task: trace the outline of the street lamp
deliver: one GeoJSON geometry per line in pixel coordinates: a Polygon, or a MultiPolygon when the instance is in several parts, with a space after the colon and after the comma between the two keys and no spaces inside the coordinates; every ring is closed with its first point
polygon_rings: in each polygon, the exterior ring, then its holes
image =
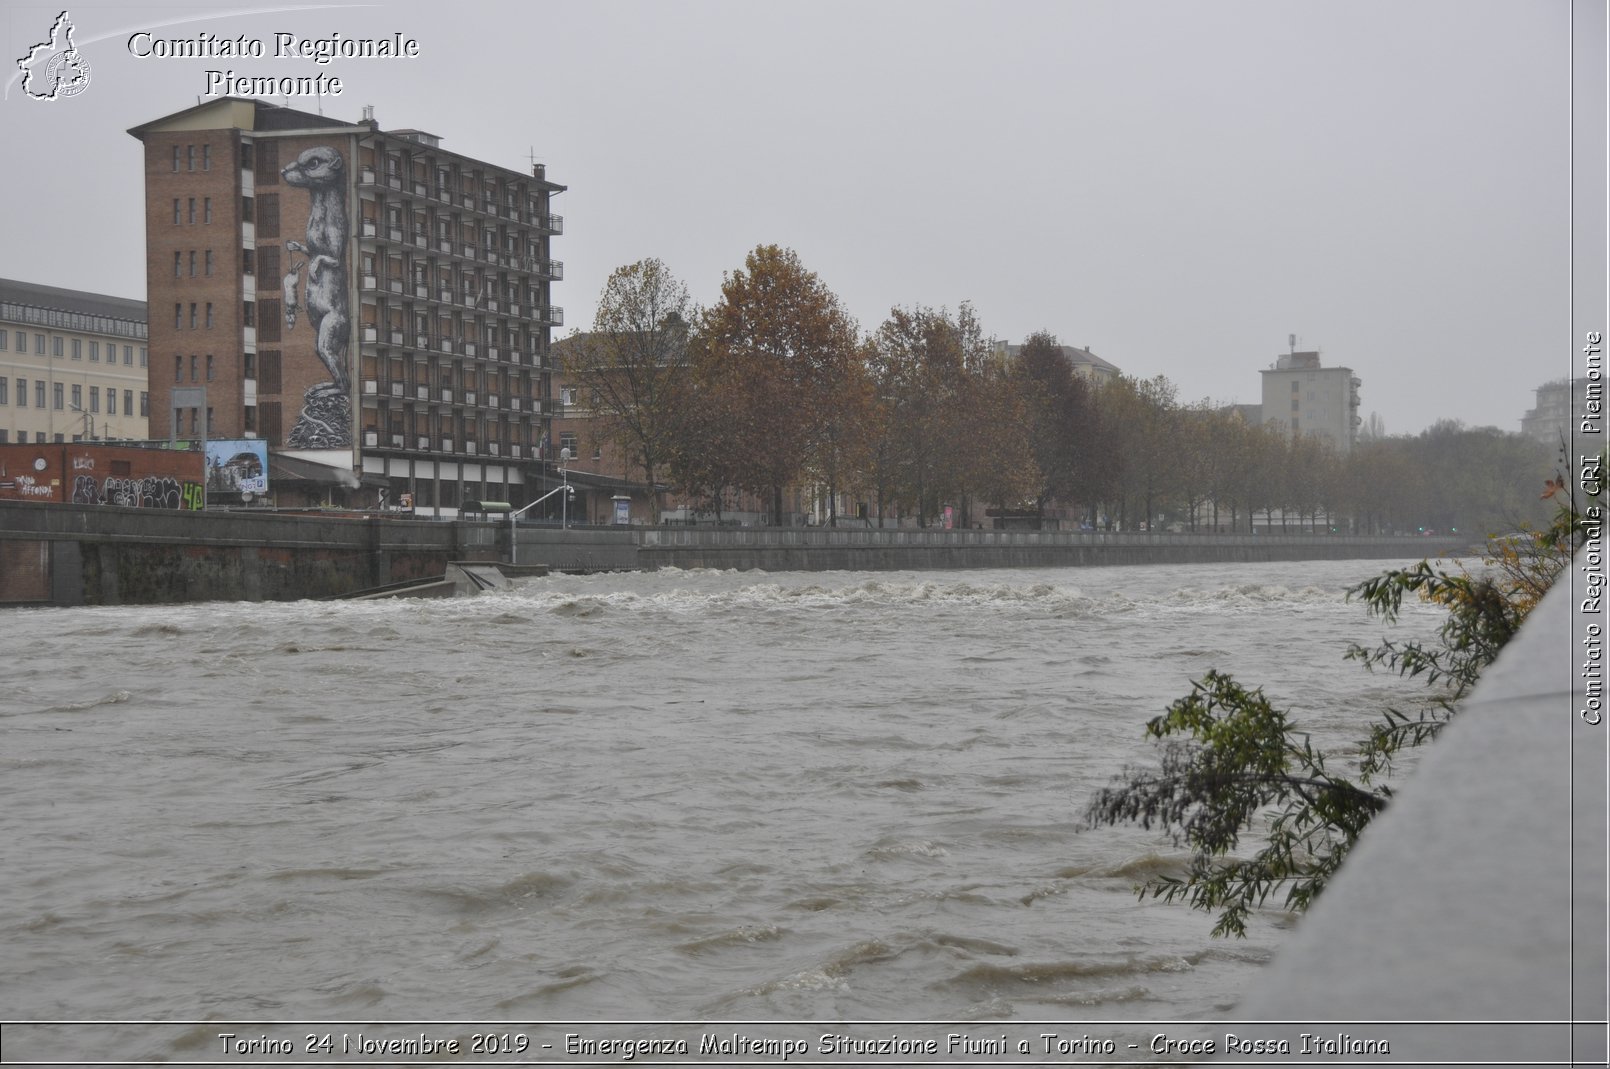
{"type": "Polygon", "coordinates": [[[571,450],[567,447],[560,450],[560,468],[562,487],[566,492],[562,498],[562,529],[568,529],[568,502],[573,496],[573,492],[569,487],[566,467],[572,456],[571,450]]]}
{"type": "Polygon", "coordinates": [[[564,494],[562,501],[568,502],[573,493],[573,489],[565,483],[517,510],[510,511],[510,537],[511,565],[517,564],[518,539],[516,521],[521,515],[540,504],[556,494],[564,494]]]}

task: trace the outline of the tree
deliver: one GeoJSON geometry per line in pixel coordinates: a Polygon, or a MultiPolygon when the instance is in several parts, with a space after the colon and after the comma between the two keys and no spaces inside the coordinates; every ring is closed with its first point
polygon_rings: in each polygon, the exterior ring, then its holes
{"type": "Polygon", "coordinates": [[[774,523],[783,523],[783,493],[814,465],[818,471],[832,470],[843,427],[836,391],[855,375],[852,366],[859,358],[855,325],[835,296],[792,252],[773,245],[758,247],[747,256],[744,267],[725,275],[720,300],[701,316],[694,378],[711,411],[730,421],[723,437],[736,452],[729,460],[738,485],[769,495],[774,523]]]}
{"type": "Polygon", "coordinates": [[[615,269],[601,292],[592,334],[577,338],[566,354],[568,369],[595,400],[595,417],[601,437],[616,444],[642,473],[650,495],[652,523],[660,519],[658,478],[674,451],[687,400],[689,326],[693,311],[688,291],[660,260],[650,258],[615,269]]]}
{"type": "MultiPolygon", "coordinates": [[[[1331,771],[1324,753],[1263,695],[1214,670],[1146,727],[1147,734],[1164,745],[1159,769],[1126,771],[1120,782],[1097,793],[1085,817],[1092,826],[1128,821],[1164,828],[1193,852],[1185,877],[1157,877],[1139,892],[1218,913],[1214,935],[1244,935],[1249,912],[1284,887],[1286,908],[1300,911],[1312,903],[1347,856],[1365,825],[1389,804],[1393,791],[1383,782],[1400,750],[1430,741],[1457,711],[1457,703],[1518,629],[1591,531],[1599,530],[1598,506],[1582,511],[1564,493],[1564,478],[1550,484],[1549,496],[1562,498],[1553,523],[1520,547],[1512,540],[1495,542],[1481,572],[1449,574],[1424,563],[1386,573],[1351,590],[1378,619],[1394,621],[1406,593],[1443,605],[1448,614],[1435,644],[1386,640],[1373,650],[1353,644],[1346,655],[1369,666],[1423,679],[1435,689],[1434,700],[1413,716],[1388,709],[1358,747],[1357,769],[1351,778],[1331,771]],[[1247,857],[1235,856],[1244,835],[1261,835],[1263,844],[1247,857]]],[[[1588,495],[1602,498],[1602,459],[1588,495]]]]}

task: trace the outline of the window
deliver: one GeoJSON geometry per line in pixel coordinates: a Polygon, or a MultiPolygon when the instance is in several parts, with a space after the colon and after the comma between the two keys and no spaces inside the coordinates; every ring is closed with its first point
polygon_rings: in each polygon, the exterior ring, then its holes
{"type": "Polygon", "coordinates": [[[242,357],[243,379],[255,379],[255,354],[251,353],[243,353],[242,357]]]}
{"type": "Polygon", "coordinates": [[[209,225],[212,221],[212,216],[211,197],[205,197],[203,205],[203,222],[209,225]]]}
{"type": "Polygon", "coordinates": [[[205,251],[204,258],[204,272],[207,277],[213,275],[213,267],[214,257],[213,250],[210,249],[205,251]]]}
{"type": "Polygon", "coordinates": [[[82,360],[82,343],[80,339],[74,338],[71,342],[71,360],[82,360]]]}
{"type": "Polygon", "coordinates": [[[213,302],[207,302],[205,312],[205,326],[210,329],[214,326],[213,302]]]}
{"type": "Polygon", "coordinates": [[[0,405],[9,404],[9,380],[0,376],[0,405]]]}
{"type": "Polygon", "coordinates": [[[198,304],[192,301],[189,305],[189,325],[191,329],[195,329],[198,324],[198,304]]]}
{"type": "Polygon", "coordinates": [[[253,144],[250,142],[241,142],[240,163],[242,169],[250,170],[253,169],[253,144]]]}
{"type": "Polygon", "coordinates": [[[573,458],[577,456],[577,438],[575,433],[566,431],[560,433],[560,445],[561,451],[565,450],[569,450],[569,455],[573,458]]]}
{"type": "Polygon", "coordinates": [[[123,414],[126,416],[134,416],[134,399],[132,390],[123,390],[123,414]]]}
{"type": "Polygon", "coordinates": [[[190,277],[195,277],[197,265],[197,256],[195,250],[190,250],[188,260],[188,273],[190,277]]]}
{"type": "Polygon", "coordinates": [[[173,198],[173,223],[176,225],[181,223],[181,202],[179,198],[173,198]]]}
{"type": "Polygon", "coordinates": [[[193,354],[190,358],[190,382],[196,382],[198,378],[198,357],[193,354]]]}
{"type": "Polygon", "coordinates": [[[192,197],[188,199],[187,207],[188,223],[193,225],[196,220],[196,199],[192,197]]]}
{"type": "Polygon", "coordinates": [[[206,381],[213,381],[214,377],[214,356],[207,353],[205,365],[205,377],[206,381]]]}
{"type": "Polygon", "coordinates": [[[191,171],[195,170],[195,148],[193,144],[186,146],[186,170],[191,171]]]}
{"type": "Polygon", "coordinates": [[[35,380],[35,407],[42,409],[46,407],[45,395],[46,383],[42,380],[35,380]]]}
{"type": "Polygon", "coordinates": [[[255,274],[255,254],[253,249],[246,249],[242,251],[242,270],[244,275],[251,276],[255,274]]]}
{"type": "MultiPolygon", "coordinates": [[[[78,384],[73,384],[72,389],[71,402],[74,410],[81,410],[83,401],[82,390],[82,386],[78,384]]],[[[60,389],[60,384],[56,384],[58,389],[60,389]]]]}
{"type": "Polygon", "coordinates": [[[182,377],[183,373],[183,357],[175,354],[175,375],[174,382],[178,383],[183,381],[182,377]]]}
{"type": "Polygon", "coordinates": [[[175,330],[182,328],[182,304],[176,302],[175,307],[175,330]]]}
{"type": "Polygon", "coordinates": [[[45,351],[45,336],[40,334],[34,334],[34,351],[36,355],[44,355],[45,351]]]}
{"type": "MultiPolygon", "coordinates": [[[[124,365],[132,365],[132,345],[125,345],[123,348],[124,365]]],[[[147,347],[140,347],[140,367],[148,367],[148,352],[147,347]]]]}
{"type": "Polygon", "coordinates": [[[149,413],[149,393],[143,390],[140,394],[140,400],[139,415],[142,417],[148,417],[149,413]]]}
{"type": "MultiPolygon", "coordinates": [[[[52,397],[53,405],[54,409],[59,411],[63,409],[63,385],[60,383],[53,384],[52,397]]],[[[75,404],[78,400],[79,386],[75,386],[74,390],[75,404]]]]}
{"type": "Polygon", "coordinates": [[[63,339],[58,336],[51,336],[51,349],[53,357],[61,357],[63,354],[63,339]]]}
{"type": "Polygon", "coordinates": [[[4,429],[0,429],[0,444],[7,444],[9,437],[8,431],[4,429]]]}
{"type": "Polygon", "coordinates": [[[182,253],[175,250],[174,257],[174,277],[179,278],[182,274],[182,253]]]}
{"type": "Polygon", "coordinates": [[[0,350],[5,350],[8,346],[8,332],[4,330],[0,330],[0,350]]]}
{"type": "Polygon", "coordinates": [[[180,164],[181,150],[179,145],[174,144],[172,154],[172,169],[176,174],[180,169],[180,164]]]}
{"type": "MultiPolygon", "coordinates": [[[[89,342],[89,357],[92,362],[98,362],[100,357],[99,350],[99,343],[93,340],[89,342]]],[[[111,355],[115,358],[115,350],[111,355]]]]}
{"type": "Polygon", "coordinates": [[[250,222],[254,221],[254,202],[252,197],[246,196],[242,196],[242,220],[246,222],[250,222]]]}
{"type": "Polygon", "coordinates": [[[243,325],[247,327],[251,327],[255,328],[255,304],[251,301],[245,301],[243,308],[243,325]]]}
{"type": "Polygon", "coordinates": [[[97,414],[100,412],[100,387],[91,385],[89,389],[90,403],[90,412],[97,414]]]}
{"type": "Polygon", "coordinates": [[[202,171],[210,171],[210,145],[202,145],[202,171]]]}
{"type": "Polygon", "coordinates": [[[24,378],[19,378],[16,380],[17,386],[17,403],[18,407],[28,407],[28,381],[24,378]]]}

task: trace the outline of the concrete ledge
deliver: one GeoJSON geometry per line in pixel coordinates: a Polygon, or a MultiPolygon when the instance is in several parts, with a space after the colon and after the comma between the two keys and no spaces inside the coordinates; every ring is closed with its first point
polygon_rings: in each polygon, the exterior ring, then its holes
{"type": "MultiPolygon", "coordinates": [[[[1604,615],[1584,616],[1570,588],[1581,572],[1579,559],[1487,672],[1461,713],[1428,749],[1386,813],[1370,825],[1335,880],[1237,1010],[1239,1020],[1314,1022],[1567,1022],[1551,1027],[1476,1028],[1447,1023],[1420,1030],[1413,1051],[1394,1046],[1393,1057],[1490,1064],[1606,1064],[1606,727],[1584,722],[1581,664],[1589,624],[1603,627],[1604,615]],[[1569,1022],[1594,1022],[1597,1026],[1572,1028],[1569,1022]]],[[[1357,1037],[1373,1033],[1362,1025],[1340,1029],[1357,1037]]],[[[1336,1025],[1308,1030],[1336,1035],[1336,1025]]]]}

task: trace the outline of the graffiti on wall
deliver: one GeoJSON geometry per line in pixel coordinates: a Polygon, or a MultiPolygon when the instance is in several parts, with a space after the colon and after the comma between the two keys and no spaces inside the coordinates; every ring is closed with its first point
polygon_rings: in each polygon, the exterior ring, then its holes
{"type": "Polygon", "coordinates": [[[201,510],[204,506],[203,488],[199,482],[182,481],[169,476],[124,477],[108,476],[98,484],[94,476],[80,475],[75,477],[71,504],[101,504],[128,507],[180,510],[201,510]]]}
{"type": "Polygon", "coordinates": [[[345,162],[339,150],[323,144],[303,151],[294,163],[282,169],[281,176],[288,185],[309,190],[309,206],[305,241],[287,241],[291,269],[283,281],[286,330],[295,329],[299,311],[306,310],[316,352],[331,380],[308,387],[298,419],[284,441],[290,448],[342,448],[352,446],[350,380],[346,361],[350,331],[346,260],[350,231],[346,201],[345,162]],[[299,303],[297,284],[303,286],[299,303]]]}

